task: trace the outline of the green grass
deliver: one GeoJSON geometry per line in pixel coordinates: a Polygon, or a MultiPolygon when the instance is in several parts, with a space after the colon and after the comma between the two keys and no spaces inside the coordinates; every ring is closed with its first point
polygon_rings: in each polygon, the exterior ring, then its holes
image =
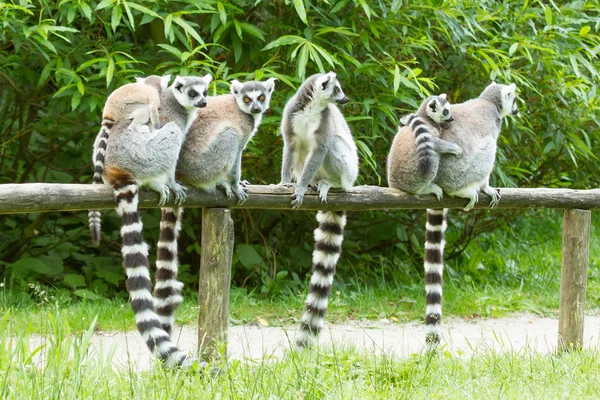
{"type": "Polygon", "coordinates": [[[547,398],[596,399],[600,382],[600,353],[594,350],[562,355],[541,355],[529,350],[499,354],[481,352],[470,358],[454,357],[447,353],[430,356],[417,355],[404,359],[373,355],[350,348],[333,347],[301,352],[287,351],[281,358],[259,363],[233,360],[226,364],[213,364],[223,370],[222,375],[214,376],[194,371],[187,372],[167,370],[157,364],[148,370],[138,373],[126,368],[120,369],[112,365],[110,348],[94,352],[89,346],[94,327],[72,335],[67,323],[49,314],[47,318],[51,327],[50,338],[44,346],[36,347],[29,344],[30,331],[13,331],[5,318],[0,327],[0,397],[8,399],[207,399],[220,398],[243,399],[413,399],[435,398],[454,399],[487,398],[528,399],[547,398]]]}
{"type": "MultiPolygon", "coordinates": [[[[287,351],[282,358],[261,362],[230,360],[223,374],[215,377],[195,372],[168,371],[158,365],[141,373],[114,367],[109,349],[96,353],[88,347],[93,330],[134,330],[132,311],[124,300],[75,301],[61,293],[34,286],[28,295],[0,288],[0,398],[123,399],[203,398],[262,399],[409,399],[434,398],[455,399],[506,398],[510,399],[557,398],[596,399],[600,383],[600,354],[596,349],[561,355],[541,355],[529,350],[499,354],[477,352],[471,357],[457,357],[445,352],[433,357],[417,355],[404,359],[376,355],[352,348],[322,348],[306,352],[287,351]],[[30,336],[40,334],[51,339],[41,348],[29,344],[30,336]]],[[[485,235],[465,251],[465,267],[455,260],[447,264],[444,311],[447,317],[497,317],[523,311],[552,316],[557,314],[560,270],[560,213],[542,212],[516,222],[513,227],[485,235]],[[468,264],[472,258],[478,263],[473,270],[468,264]]],[[[354,319],[390,319],[396,322],[423,320],[424,294],[422,276],[403,277],[387,271],[381,281],[366,284],[357,280],[339,280],[334,288],[327,317],[327,323],[344,322],[354,319]]],[[[304,293],[290,292],[274,298],[232,288],[230,317],[233,324],[257,323],[257,316],[274,326],[295,324],[302,311],[304,293]]],[[[599,245],[591,240],[587,300],[588,313],[600,312],[599,245]]],[[[179,324],[194,324],[197,318],[196,295],[188,291],[176,318],[179,324]]],[[[594,216],[592,239],[600,232],[600,220],[594,216]]]]}
{"type": "MultiPolygon", "coordinates": [[[[562,212],[547,210],[527,213],[509,227],[483,235],[466,249],[462,260],[453,259],[447,262],[444,301],[445,316],[468,317],[500,317],[511,313],[524,311],[556,317],[559,302],[562,212]]],[[[340,279],[335,281],[327,316],[327,322],[343,322],[355,319],[376,319],[387,318],[397,322],[423,319],[425,300],[422,275],[406,276],[385,270],[380,281],[365,283],[355,279],[345,281],[340,279]]],[[[16,331],[29,329],[35,332],[48,332],[46,314],[59,312],[72,329],[79,330],[86,329],[97,315],[98,330],[121,330],[134,329],[133,315],[125,300],[73,301],[69,296],[48,293],[42,288],[34,287],[31,294],[16,293],[0,288],[0,316],[11,308],[10,324],[16,331]]],[[[233,324],[256,322],[258,316],[272,325],[294,324],[301,314],[305,294],[299,291],[289,292],[271,298],[234,287],[231,292],[230,318],[233,324]]],[[[600,242],[593,239],[600,234],[600,213],[594,213],[591,235],[587,299],[587,308],[590,313],[600,313],[600,242]]],[[[197,294],[188,290],[185,295],[185,301],[177,313],[177,324],[194,324],[197,317],[197,294]]]]}

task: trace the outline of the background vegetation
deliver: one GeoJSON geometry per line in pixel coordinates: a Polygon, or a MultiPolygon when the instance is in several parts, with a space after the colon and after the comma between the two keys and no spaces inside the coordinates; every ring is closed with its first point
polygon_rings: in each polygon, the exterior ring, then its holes
{"type": "MultiPolygon", "coordinates": [[[[350,0],[311,1],[169,1],[81,0],[43,1],[15,0],[0,2],[0,183],[27,182],[90,183],[92,174],[91,151],[106,96],[115,88],[146,74],[213,74],[212,94],[227,92],[229,80],[279,78],[269,114],[244,156],[244,178],[256,184],[278,183],[282,144],[278,129],[282,107],[303,79],[314,72],[336,71],[351,102],[343,108],[360,150],[361,173],[357,184],[385,185],[385,159],[400,116],[415,109],[425,95],[446,92],[454,103],[476,96],[492,80],[517,83],[522,117],[507,120],[501,134],[498,159],[492,180],[495,186],[592,188],[598,186],[599,95],[600,1],[400,1],[350,0]]],[[[55,287],[56,291],[93,299],[125,295],[118,236],[119,219],[113,212],[104,214],[104,245],[98,248],[90,243],[86,212],[25,214],[0,216],[0,273],[7,284],[29,298],[39,298],[39,286],[28,287],[32,281],[55,287]]],[[[520,212],[452,212],[448,241],[449,277],[464,285],[556,286],[556,253],[541,254],[534,261],[520,256],[552,232],[557,236],[560,228],[558,213],[536,212],[526,221],[513,222],[520,212]],[[534,234],[531,241],[520,241],[511,233],[514,226],[534,234]]],[[[266,294],[297,293],[310,267],[314,214],[305,212],[235,211],[236,247],[234,258],[234,283],[240,290],[266,294]]],[[[400,289],[421,284],[424,213],[420,212],[369,212],[351,214],[336,287],[391,284],[400,289]]],[[[198,275],[200,220],[198,209],[186,211],[182,244],[182,279],[193,289],[198,275]]],[[[144,212],[146,236],[151,243],[156,241],[159,213],[144,212]]],[[[593,261],[590,281],[598,282],[597,264],[593,261]]]]}

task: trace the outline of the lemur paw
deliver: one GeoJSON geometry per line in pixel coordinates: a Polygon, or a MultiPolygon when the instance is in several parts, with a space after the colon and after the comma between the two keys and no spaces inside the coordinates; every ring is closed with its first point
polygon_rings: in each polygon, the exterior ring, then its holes
{"type": "Polygon", "coordinates": [[[161,207],[165,205],[169,200],[170,196],[170,191],[168,186],[166,185],[165,185],[160,188],[159,194],[160,196],[158,204],[161,207]]]}
{"type": "Polygon", "coordinates": [[[464,209],[464,211],[468,211],[471,210],[478,201],[478,194],[476,191],[474,195],[464,209]]]}
{"type": "Polygon", "coordinates": [[[235,194],[238,198],[238,200],[237,205],[241,205],[246,202],[247,198],[248,200],[248,195],[245,189],[241,184],[237,189],[238,190],[234,190],[235,194]]]}
{"type": "Polygon", "coordinates": [[[491,208],[495,207],[499,202],[501,198],[501,193],[500,195],[499,189],[493,189],[493,187],[490,191],[486,192],[486,193],[492,197],[492,199],[489,204],[491,208]]]}
{"type": "Polygon", "coordinates": [[[443,191],[440,187],[438,191],[438,189],[433,189],[435,190],[431,193],[434,194],[436,196],[437,200],[441,202],[443,198],[443,191]]]}
{"type": "Polygon", "coordinates": [[[288,188],[290,187],[294,187],[295,189],[296,185],[295,183],[287,182],[281,182],[277,185],[288,187],[288,188]]]}
{"type": "Polygon", "coordinates": [[[185,186],[178,184],[180,183],[175,183],[171,189],[174,192],[175,196],[175,203],[178,205],[182,205],[186,198],[187,194],[186,193],[187,189],[185,186]]]}
{"type": "Polygon", "coordinates": [[[148,134],[151,132],[150,128],[146,125],[138,125],[136,129],[137,133],[144,134],[148,134]]]}
{"type": "Polygon", "coordinates": [[[295,192],[292,196],[292,200],[291,202],[292,208],[297,208],[301,206],[303,202],[305,191],[306,193],[306,188],[296,186],[295,192]]]}
{"type": "Polygon", "coordinates": [[[252,184],[248,181],[246,180],[242,180],[238,183],[243,187],[249,186],[252,184]]]}
{"type": "Polygon", "coordinates": [[[227,199],[231,199],[233,195],[233,192],[231,186],[227,184],[226,186],[225,184],[220,186],[224,187],[223,188],[225,192],[227,199]]]}
{"type": "Polygon", "coordinates": [[[456,151],[452,153],[457,158],[461,158],[463,152],[462,148],[458,147],[456,151]]]}

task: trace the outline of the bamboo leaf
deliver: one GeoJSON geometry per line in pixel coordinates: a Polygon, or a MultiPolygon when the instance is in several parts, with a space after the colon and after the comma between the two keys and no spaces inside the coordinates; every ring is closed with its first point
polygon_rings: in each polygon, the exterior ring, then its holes
{"type": "Polygon", "coordinates": [[[292,0],[292,2],[297,13],[301,20],[304,24],[308,25],[307,16],[303,0],[292,0]]]}
{"type": "Polygon", "coordinates": [[[221,23],[224,25],[226,24],[227,20],[227,14],[225,10],[225,8],[222,2],[217,2],[217,8],[221,23]]]}

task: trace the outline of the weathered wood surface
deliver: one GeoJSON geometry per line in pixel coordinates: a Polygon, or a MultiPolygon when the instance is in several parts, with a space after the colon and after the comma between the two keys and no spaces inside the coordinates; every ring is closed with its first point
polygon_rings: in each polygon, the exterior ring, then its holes
{"type": "Polygon", "coordinates": [[[559,351],[569,351],[581,348],[583,341],[584,319],[587,277],[589,258],[589,243],[591,216],[591,211],[583,210],[565,210],[563,225],[562,264],[560,291],[559,326],[559,351]]]}
{"type": "Polygon", "coordinates": [[[206,360],[214,360],[219,358],[218,342],[227,342],[227,333],[229,317],[229,306],[232,259],[234,244],[234,230],[230,210],[219,208],[202,208],[202,231],[201,246],[202,250],[199,280],[199,289],[198,344],[202,352],[202,358],[206,360]]]}
{"type": "MultiPolygon", "coordinates": [[[[115,204],[112,189],[106,185],[30,183],[32,184],[0,184],[0,214],[55,211],[66,211],[113,208],[115,204]]],[[[368,186],[358,186],[347,192],[331,191],[325,204],[320,202],[315,191],[309,190],[300,209],[309,210],[343,210],[350,211],[388,209],[463,208],[469,200],[446,196],[441,203],[432,195],[416,197],[391,188],[368,186]]],[[[502,198],[496,208],[503,209],[547,208],[568,209],[600,209],[600,189],[586,190],[554,189],[541,188],[525,189],[500,188],[502,198]]],[[[222,191],[212,194],[189,188],[184,207],[210,207],[291,210],[290,199],[294,189],[275,185],[252,185],[248,187],[249,199],[241,206],[237,206],[237,198],[227,199],[222,191]]],[[[141,190],[141,208],[157,208],[158,194],[149,190],[141,190]]],[[[476,208],[489,208],[490,197],[481,193],[476,208]]]]}

